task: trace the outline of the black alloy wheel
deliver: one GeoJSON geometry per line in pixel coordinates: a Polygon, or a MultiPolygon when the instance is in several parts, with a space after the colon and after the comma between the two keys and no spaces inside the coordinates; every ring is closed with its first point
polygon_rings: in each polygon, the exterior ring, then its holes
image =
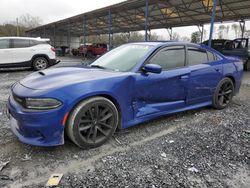
{"type": "Polygon", "coordinates": [[[117,109],[115,105],[109,100],[103,97],[95,97],[86,100],[82,102],[75,108],[70,116],[68,125],[66,129],[68,135],[74,143],[83,148],[88,148],[97,147],[101,145],[109,139],[113,134],[117,126],[119,121],[119,117],[117,109]]]}
{"type": "Polygon", "coordinates": [[[213,101],[213,106],[217,109],[222,109],[228,106],[231,101],[234,94],[234,85],[231,79],[229,78],[224,78],[218,85],[214,94],[213,101]]]}

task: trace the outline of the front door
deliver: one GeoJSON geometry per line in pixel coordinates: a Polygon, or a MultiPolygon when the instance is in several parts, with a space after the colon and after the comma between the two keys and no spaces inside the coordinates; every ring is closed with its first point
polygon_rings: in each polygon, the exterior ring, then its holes
{"type": "Polygon", "coordinates": [[[8,39],[0,39],[0,64],[6,64],[13,63],[13,59],[12,50],[10,48],[10,40],[8,39]]]}
{"type": "Polygon", "coordinates": [[[156,64],[160,65],[163,68],[161,74],[149,73],[140,72],[136,77],[136,82],[135,86],[136,92],[136,96],[134,108],[135,108],[135,117],[139,117],[152,114],[159,113],[166,111],[166,112],[173,109],[184,107],[187,94],[187,89],[190,71],[185,67],[185,46],[169,46],[159,50],[147,63],[156,64]]]}

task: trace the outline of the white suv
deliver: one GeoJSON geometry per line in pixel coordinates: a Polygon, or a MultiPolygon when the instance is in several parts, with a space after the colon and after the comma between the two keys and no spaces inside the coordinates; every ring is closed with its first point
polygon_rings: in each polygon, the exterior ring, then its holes
{"type": "Polygon", "coordinates": [[[0,37],[0,67],[31,67],[35,69],[36,70],[41,70],[45,69],[50,66],[54,65],[60,62],[61,61],[56,60],[55,49],[55,48],[51,46],[48,42],[49,42],[49,39],[34,38],[18,37],[0,37]]]}

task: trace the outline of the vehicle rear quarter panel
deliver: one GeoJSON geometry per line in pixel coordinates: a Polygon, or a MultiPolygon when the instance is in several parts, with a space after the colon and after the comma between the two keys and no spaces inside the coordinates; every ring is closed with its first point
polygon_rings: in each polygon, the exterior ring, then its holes
{"type": "Polygon", "coordinates": [[[55,52],[51,50],[51,45],[47,44],[41,44],[37,45],[33,47],[35,50],[33,55],[40,54],[44,54],[48,56],[50,60],[51,59],[55,59],[56,57],[55,52]]]}
{"type": "Polygon", "coordinates": [[[235,94],[237,94],[239,92],[242,80],[243,74],[243,64],[242,60],[235,58],[229,58],[227,57],[224,62],[223,67],[223,73],[225,77],[229,77],[233,80],[235,87],[235,94]]]}

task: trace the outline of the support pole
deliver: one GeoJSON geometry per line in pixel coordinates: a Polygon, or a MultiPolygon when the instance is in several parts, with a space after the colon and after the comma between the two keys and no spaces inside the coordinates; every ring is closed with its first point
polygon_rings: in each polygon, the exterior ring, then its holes
{"type": "Polygon", "coordinates": [[[67,44],[70,50],[71,38],[71,31],[70,33],[71,28],[70,21],[68,23],[68,27],[67,40],[67,44]]]}
{"type": "Polygon", "coordinates": [[[201,32],[201,44],[203,42],[204,30],[204,25],[200,26],[202,27],[201,32]]]}
{"type": "Polygon", "coordinates": [[[111,50],[111,41],[112,27],[112,18],[111,11],[109,8],[108,17],[108,38],[109,42],[108,40],[109,46],[109,50],[111,50]]]}
{"type": "Polygon", "coordinates": [[[86,42],[86,30],[87,32],[86,24],[87,22],[86,15],[84,15],[83,20],[83,41],[85,46],[86,42]]]}
{"type": "Polygon", "coordinates": [[[216,12],[217,0],[213,0],[213,4],[212,15],[211,19],[210,30],[209,39],[208,46],[211,47],[212,38],[213,36],[214,24],[216,12]]]}
{"type": "Polygon", "coordinates": [[[130,42],[130,32],[128,32],[127,38],[127,42],[130,42]]]}
{"type": "Polygon", "coordinates": [[[173,36],[172,29],[173,28],[166,28],[168,32],[170,39],[171,41],[172,39],[172,34],[173,36]]]}
{"type": "Polygon", "coordinates": [[[54,47],[56,47],[56,25],[54,25],[54,29],[53,38],[54,47]]]}
{"type": "Polygon", "coordinates": [[[43,29],[43,36],[45,39],[46,35],[45,26],[43,29]]]}
{"type": "Polygon", "coordinates": [[[244,37],[245,29],[245,22],[246,21],[242,20],[238,23],[240,23],[241,33],[242,31],[241,36],[242,39],[244,37]]]}
{"type": "Polygon", "coordinates": [[[144,0],[146,1],[145,15],[145,41],[148,41],[148,0],[144,0]]]}
{"type": "Polygon", "coordinates": [[[201,44],[203,40],[204,30],[204,25],[202,24],[203,25],[199,25],[197,26],[201,35],[200,42],[201,44]]]}

